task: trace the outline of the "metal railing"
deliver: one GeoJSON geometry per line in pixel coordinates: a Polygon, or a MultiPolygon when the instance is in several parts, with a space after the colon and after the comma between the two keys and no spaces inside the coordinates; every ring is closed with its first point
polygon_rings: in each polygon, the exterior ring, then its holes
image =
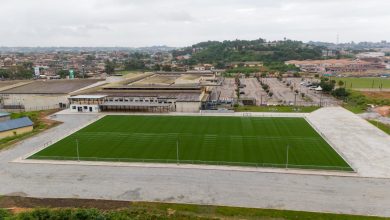
{"type": "Polygon", "coordinates": [[[204,165],[232,166],[250,167],[263,168],[285,168],[299,169],[322,170],[337,171],[354,172],[350,167],[332,166],[307,165],[291,164],[285,164],[263,163],[256,163],[238,162],[216,161],[189,160],[165,159],[152,159],[130,158],[112,158],[90,157],[76,157],[54,156],[37,156],[33,155],[28,159],[43,160],[52,160],[75,161],[83,161],[106,162],[120,162],[143,163],[153,163],[176,164],[181,164],[204,165]]]}

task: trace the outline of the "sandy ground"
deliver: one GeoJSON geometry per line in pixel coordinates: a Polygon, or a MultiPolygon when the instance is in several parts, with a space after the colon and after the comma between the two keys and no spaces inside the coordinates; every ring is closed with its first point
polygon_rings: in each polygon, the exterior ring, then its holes
{"type": "MultiPolygon", "coordinates": [[[[298,210],[369,215],[390,216],[390,180],[385,178],[349,177],[287,173],[256,172],[237,170],[227,170],[167,167],[101,166],[73,164],[66,165],[54,164],[36,164],[14,163],[13,161],[36,150],[49,140],[59,138],[97,119],[99,115],[89,114],[59,114],[56,118],[64,123],[25,141],[10,149],[0,152],[0,194],[5,195],[57,198],[76,198],[99,199],[134,201],[155,201],[221,205],[298,210]]],[[[313,113],[307,116],[323,134],[332,139],[334,145],[358,171],[358,175],[384,177],[389,174],[387,160],[390,156],[389,152],[380,148],[388,143],[381,143],[389,139],[372,126],[357,116],[351,115],[343,109],[337,108],[328,108],[313,113]],[[372,137],[364,137],[365,133],[372,135],[372,137]],[[369,151],[368,155],[364,156],[365,151],[369,151]],[[358,126],[363,128],[354,128],[358,126]]]]}

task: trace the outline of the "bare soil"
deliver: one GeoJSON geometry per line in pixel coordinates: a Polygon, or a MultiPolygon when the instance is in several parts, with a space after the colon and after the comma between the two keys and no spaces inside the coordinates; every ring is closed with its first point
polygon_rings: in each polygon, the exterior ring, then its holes
{"type": "Polygon", "coordinates": [[[378,92],[368,91],[363,91],[362,93],[366,96],[370,98],[377,99],[390,99],[390,91],[382,91],[378,92]]]}

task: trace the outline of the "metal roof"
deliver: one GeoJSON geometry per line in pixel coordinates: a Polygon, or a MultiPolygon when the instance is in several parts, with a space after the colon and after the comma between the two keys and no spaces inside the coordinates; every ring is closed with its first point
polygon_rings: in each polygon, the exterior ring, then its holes
{"type": "Polygon", "coordinates": [[[6,112],[0,112],[0,117],[5,117],[10,115],[10,113],[6,112]]]}
{"type": "Polygon", "coordinates": [[[33,124],[33,123],[28,117],[24,117],[22,118],[14,119],[2,122],[0,122],[0,132],[11,130],[24,127],[32,126],[33,124]]]}
{"type": "Polygon", "coordinates": [[[108,95],[79,95],[75,96],[71,96],[70,99],[100,99],[105,97],[108,95]]]}
{"type": "Polygon", "coordinates": [[[171,105],[172,104],[164,103],[160,103],[142,102],[106,102],[100,105],[103,106],[130,106],[147,107],[167,107],[171,105]]]}
{"type": "Polygon", "coordinates": [[[44,81],[40,80],[34,81],[30,83],[12,88],[6,90],[0,91],[0,94],[67,94],[92,85],[103,80],[97,79],[76,79],[72,80],[54,80],[44,81]]]}

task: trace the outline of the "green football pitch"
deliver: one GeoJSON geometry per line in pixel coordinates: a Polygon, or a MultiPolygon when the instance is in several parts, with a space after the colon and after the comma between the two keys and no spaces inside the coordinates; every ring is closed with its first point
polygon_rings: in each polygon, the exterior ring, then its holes
{"type": "Polygon", "coordinates": [[[29,159],[85,160],[133,162],[182,163],[269,167],[281,167],[319,169],[352,171],[349,166],[308,123],[304,118],[247,117],[167,116],[105,116],[105,117],[33,155],[29,159]]]}

